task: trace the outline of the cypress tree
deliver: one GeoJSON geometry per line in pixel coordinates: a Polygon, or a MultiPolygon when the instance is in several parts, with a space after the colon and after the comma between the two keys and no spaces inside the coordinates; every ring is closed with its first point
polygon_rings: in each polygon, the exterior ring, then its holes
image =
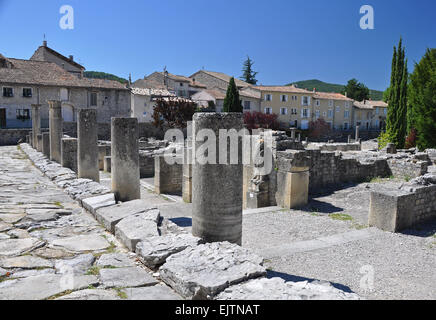
{"type": "Polygon", "coordinates": [[[414,72],[410,75],[409,95],[408,118],[408,129],[411,131],[416,128],[417,134],[417,145],[420,150],[428,148],[436,148],[436,49],[428,49],[419,63],[415,64],[414,72]]]}
{"type": "Polygon", "coordinates": [[[402,45],[402,39],[399,40],[398,50],[394,45],[394,50],[392,62],[391,80],[388,103],[389,104],[386,125],[386,131],[389,141],[395,144],[399,148],[403,148],[404,146],[407,129],[407,83],[408,77],[407,64],[407,60],[405,60],[405,50],[402,45]]]}
{"type": "Polygon", "coordinates": [[[248,83],[255,85],[257,84],[256,76],[258,72],[256,72],[253,70],[251,69],[254,63],[247,55],[247,60],[244,62],[243,73],[242,77],[240,79],[248,83]]]}
{"type": "Polygon", "coordinates": [[[243,110],[240,99],[239,98],[239,93],[235,83],[233,76],[230,80],[227,90],[223,105],[223,112],[243,112],[243,110]]]}

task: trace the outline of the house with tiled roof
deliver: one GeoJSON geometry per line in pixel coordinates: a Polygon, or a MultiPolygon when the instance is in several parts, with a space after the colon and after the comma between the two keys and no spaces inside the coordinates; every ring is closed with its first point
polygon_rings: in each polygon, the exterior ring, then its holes
{"type": "Polygon", "coordinates": [[[362,129],[384,129],[386,126],[386,120],[388,108],[388,104],[383,101],[369,100],[363,100],[362,102],[354,101],[354,124],[355,126],[359,125],[362,129]]]}
{"type": "Polygon", "coordinates": [[[153,122],[153,111],[156,103],[156,99],[160,98],[175,97],[175,95],[164,88],[155,88],[147,87],[149,88],[135,87],[131,87],[131,117],[136,117],[138,120],[138,122],[153,122]]]}
{"type": "MultiPolygon", "coordinates": [[[[206,89],[206,85],[205,85],[200,82],[181,75],[170,74],[166,69],[162,72],[154,72],[148,76],[144,77],[144,80],[153,82],[163,86],[166,89],[177,96],[182,97],[188,98],[197,92],[206,89]]],[[[135,81],[132,85],[137,85],[135,81]]]]}
{"type": "Polygon", "coordinates": [[[118,116],[128,116],[130,112],[130,89],[123,84],[116,81],[100,79],[89,79],[82,76],[84,68],[76,63],[66,61],[65,57],[60,54],[55,54],[53,49],[49,49],[44,41],[44,45],[38,48],[30,60],[0,57],[0,86],[1,90],[0,101],[0,127],[5,128],[31,128],[31,104],[41,104],[41,127],[48,127],[48,100],[61,100],[64,121],[76,121],[76,109],[92,107],[97,109],[97,122],[109,122],[111,117],[118,116]]]}

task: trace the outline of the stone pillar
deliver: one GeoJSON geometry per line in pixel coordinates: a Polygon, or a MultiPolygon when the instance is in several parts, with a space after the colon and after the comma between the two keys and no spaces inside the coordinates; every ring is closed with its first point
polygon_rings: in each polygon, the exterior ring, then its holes
{"type": "MultiPolygon", "coordinates": [[[[242,140],[240,137],[237,143],[239,153],[238,158],[238,164],[219,164],[219,129],[235,129],[238,131],[243,128],[243,117],[242,113],[196,113],[193,117],[193,144],[194,150],[198,150],[205,142],[194,139],[202,129],[208,129],[214,131],[216,138],[216,148],[217,152],[216,161],[217,164],[200,164],[195,158],[192,170],[192,201],[193,205],[192,216],[192,232],[194,236],[197,236],[208,242],[227,241],[241,245],[242,239],[242,205],[243,197],[242,193],[243,187],[242,140]]],[[[229,159],[230,147],[227,141],[227,154],[229,159]]]]}
{"type": "Polygon", "coordinates": [[[350,144],[351,142],[351,135],[348,135],[348,138],[347,143],[350,144]]]}
{"type": "Polygon", "coordinates": [[[50,133],[48,132],[44,132],[46,133],[42,133],[42,153],[48,158],[50,158],[50,133]]]}
{"type": "Polygon", "coordinates": [[[192,141],[189,136],[186,142],[186,146],[184,150],[184,157],[183,168],[182,187],[182,197],[184,202],[191,203],[192,201],[192,141]]]}
{"type": "Polygon", "coordinates": [[[49,100],[49,121],[50,143],[50,160],[57,161],[55,162],[61,163],[61,142],[63,135],[63,121],[62,114],[61,101],[55,100],[49,100]]]}
{"type": "Polygon", "coordinates": [[[37,141],[36,148],[38,152],[42,152],[42,134],[37,134],[37,141]]]}
{"type": "Polygon", "coordinates": [[[104,171],[107,172],[111,172],[111,156],[105,156],[104,159],[104,171]]]}
{"type": "Polygon", "coordinates": [[[169,194],[180,194],[182,190],[183,165],[181,164],[181,160],[172,155],[163,155],[157,155],[154,157],[155,163],[155,171],[154,180],[155,192],[158,194],[168,193],[169,194]],[[174,161],[174,164],[170,164],[170,161],[174,161]]]}
{"type": "Polygon", "coordinates": [[[77,150],[78,156],[78,177],[90,179],[99,182],[98,150],[97,123],[97,109],[79,109],[77,112],[77,128],[78,146],[77,150]]]}
{"type": "Polygon", "coordinates": [[[98,164],[99,170],[104,170],[104,157],[106,156],[110,156],[111,152],[111,146],[109,145],[98,145],[98,164]]]}
{"type": "Polygon", "coordinates": [[[76,138],[63,138],[62,141],[62,149],[61,164],[62,166],[70,169],[77,173],[78,172],[77,165],[78,158],[77,155],[77,151],[78,143],[76,138]]]}
{"type": "Polygon", "coordinates": [[[30,144],[30,139],[31,141],[30,136],[31,135],[26,135],[25,140],[26,143],[29,144],[30,144]]]}
{"type": "Polygon", "coordinates": [[[139,161],[138,138],[138,122],[137,118],[115,118],[117,117],[111,119],[111,135],[112,189],[118,201],[128,201],[138,199],[140,198],[140,184],[139,161]]]}
{"type": "Polygon", "coordinates": [[[290,128],[291,132],[291,139],[295,141],[296,137],[296,130],[298,129],[294,128],[290,128]]]}
{"type": "Polygon", "coordinates": [[[298,142],[301,142],[301,133],[299,133],[298,136],[298,142]]]}
{"type": "Polygon", "coordinates": [[[356,125],[355,137],[355,141],[358,142],[359,140],[359,130],[360,126],[356,125]]]}
{"type": "Polygon", "coordinates": [[[41,133],[41,126],[40,109],[41,105],[39,104],[31,104],[32,110],[32,137],[31,135],[32,140],[32,144],[33,148],[37,149],[37,135],[41,133]]]}

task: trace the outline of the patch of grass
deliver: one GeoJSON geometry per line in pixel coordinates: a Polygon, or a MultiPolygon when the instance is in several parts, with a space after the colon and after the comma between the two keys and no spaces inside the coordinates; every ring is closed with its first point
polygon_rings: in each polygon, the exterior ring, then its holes
{"type": "Polygon", "coordinates": [[[96,266],[92,266],[91,269],[90,267],[86,273],[86,275],[93,275],[98,276],[100,272],[100,267],[96,266]]]}
{"type": "Polygon", "coordinates": [[[96,289],[96,287],[92,285],[90,285],[86,288],[89,289],[96,289]]]}
{"type": "Polygon", "coordinates": [[[54,300],[58,298],[72,293],[74,291],[72,290],[67,290],[65,291],[49,297],[45,300],[54,300]]]}
{"type": "Polygon", "coordinates": [[[333,214],[329,214],[329,217],[335,220],[348,221],[352,221],[353,219],[350,215],[346,214],[335,213],[333,214]]]}
{"type": "Polygon", "coordinates": [[[359,230],[365,229],[369,227],[367,225],[363,225],[358,223],[353,223],[351,227],[356,229],[359,230]]]}
{"type": "Polygon", "coordinates": [[[57,201],[53,203],[55,204],[53,205],[55,205],[61,208],[62,209],[65,207],[60,203],[62,202],[57,201]]]}
{"type": "Polygon", "coordinates": [[[408,182],[411,180],[411,177],[407,175],[404,177],[404,179],[407,183],[408,182]]]}
{"type": "Polygon", "coordinates": [[[117,267],[116,266],[108,265],[107,266],[103,266],[103,269],[116,269],[117,267]]]}
{"type": "Polygon", "coordinates": [[[167,201],[171,201],[172,200],[167,197],[163,195],[161,195],[162,198],[167,201]]]}
{"type": "Polygon", "coordinates": [[[119,288],[115,288],[115,290],[117,293],[118,297],[120,297],[122,299],[127,299],[128,297],[126,293],[119,288]]]}

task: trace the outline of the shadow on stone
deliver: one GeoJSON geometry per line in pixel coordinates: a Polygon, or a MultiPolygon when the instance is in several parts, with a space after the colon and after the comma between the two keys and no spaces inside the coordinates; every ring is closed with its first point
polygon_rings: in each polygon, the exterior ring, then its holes
{"type": "Polygon", "coordinates": [[[187,217],[179,217],[177,218],[170,218],[169,220],[173,222],[180,227],[191,227],[192,225],[192,219],[187,217]]]}
{"type": "Polygon", "coordinates": [[[407,235],[409,235],[419,237],[428,237],[432,236],[436,234],[436,219],[432,220],[418,224],[411,228],[401,231],[400,233],[407,235]]]}
{"type": "MultiPolygon", "coordinates": [[[[270,270],[267,270],[267,278],[279,277],[287,282],[291,281],[292,282],[299,282],[306,281],[311,282],[315,281],[319,281],[321,280],[310,278],[302,277],[294,275],[279,272],[270,270]]],[[[330,282],[331,285],[337,289],[341,290],[348,293],[353,293],[353,291],[347,286],[341,284],[330,282]]]]}
{"type": "Polygon", "coordinates": [[[317,200],[310,199],[308,205],[301,208],[300,209],[301,211],[317,213],[322,214],[328,214],[340,212],[344,211],[344,209],[333,205],[329,203],[317,200]]]}

